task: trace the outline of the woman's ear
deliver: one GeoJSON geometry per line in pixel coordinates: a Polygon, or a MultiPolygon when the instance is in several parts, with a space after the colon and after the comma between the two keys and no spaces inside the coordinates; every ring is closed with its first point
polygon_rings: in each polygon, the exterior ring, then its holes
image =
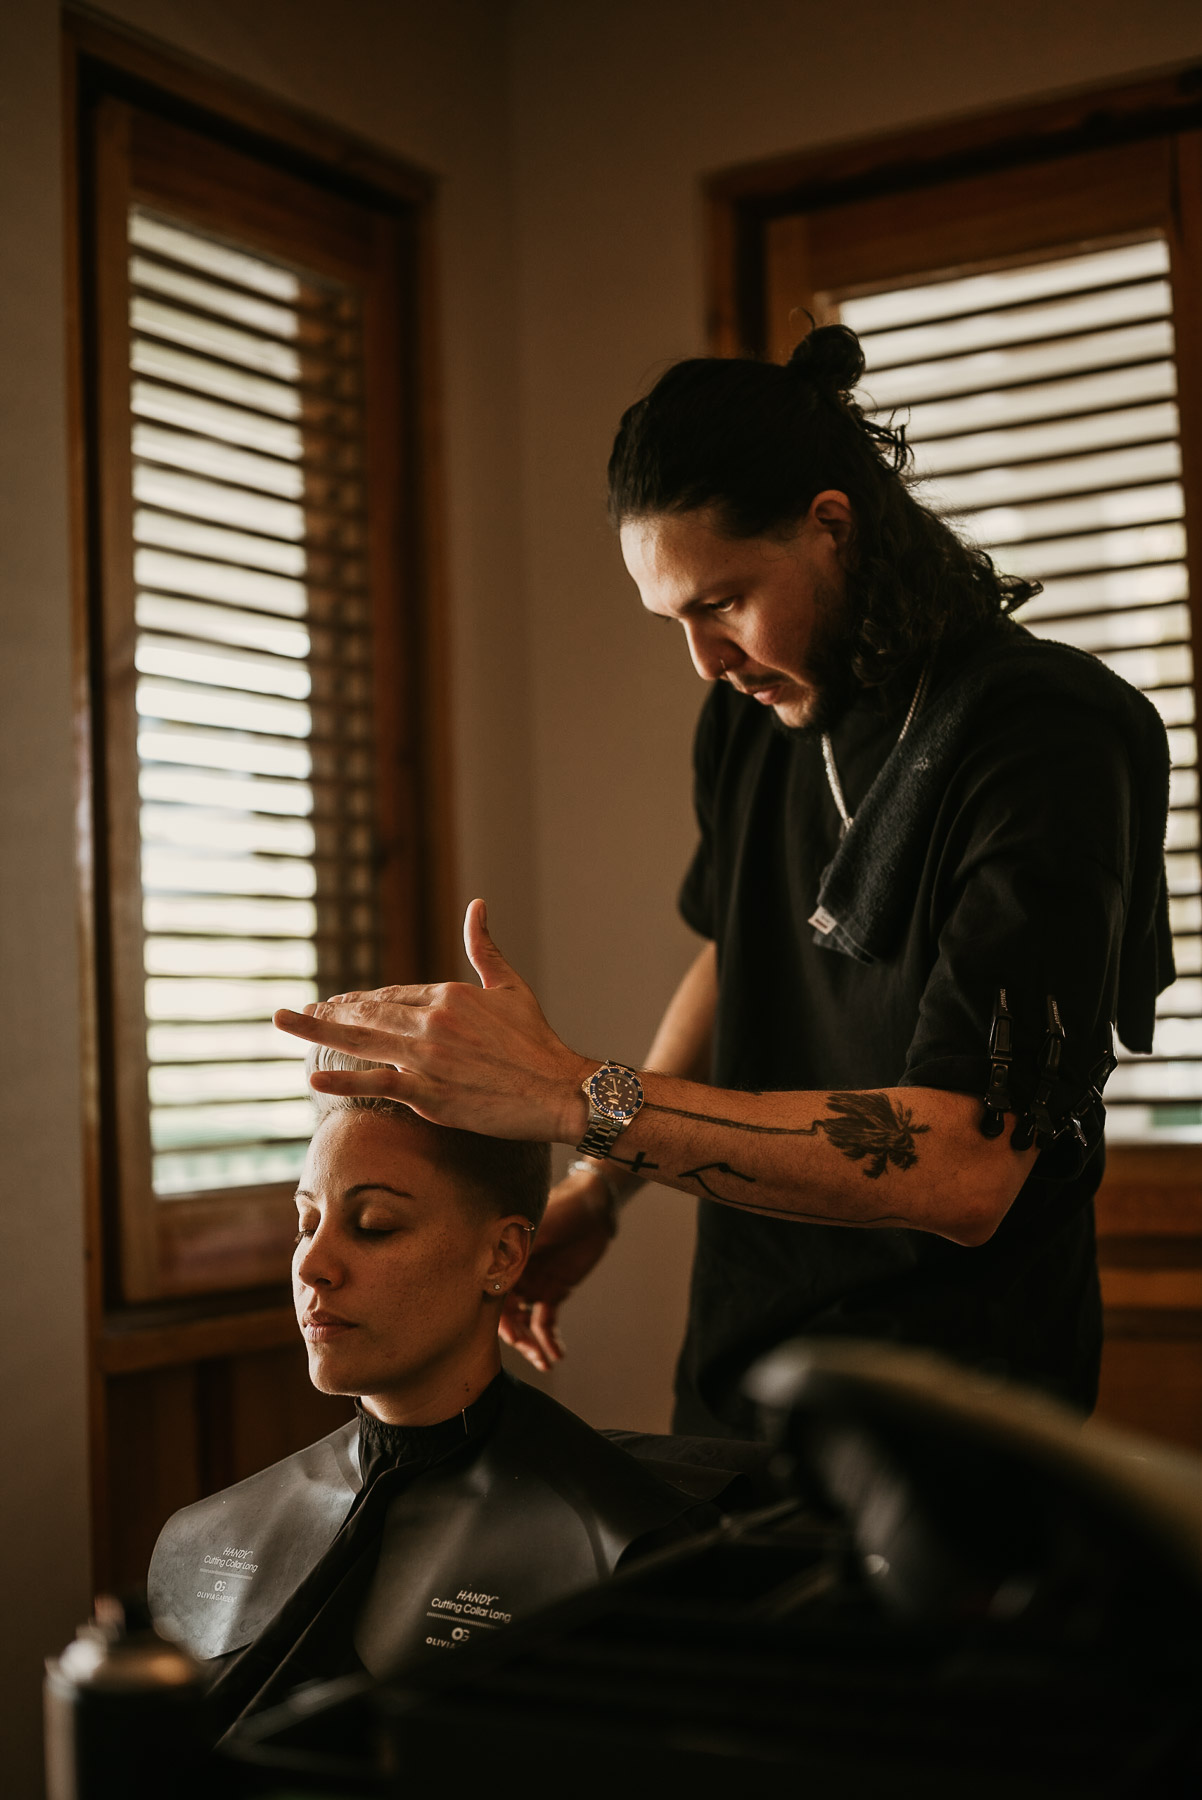
{"type": "Polygon", "coordinates": [[[491,1241],[491,1259],[485,1275],[485,1292],[490,1297],[502,1299],[519,1279],[526,1264],[533,1236],[529,1222],[520,1214],[496,1221],[491,1241]]]}

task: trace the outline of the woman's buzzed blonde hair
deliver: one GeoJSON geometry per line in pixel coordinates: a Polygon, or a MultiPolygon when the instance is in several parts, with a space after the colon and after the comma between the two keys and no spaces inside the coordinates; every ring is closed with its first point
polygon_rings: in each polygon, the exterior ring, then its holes
{"type": "MultiPolygon", "coordinates": [[[[341,1096],[309,1089],[319,1124],[335,1114],[374,1113],[418,1128],[434,1137],[443,1166],[461,1179],[470,1195],[494,1214],[520,1213],[537,1228],[545,1210],[550,1184],[550,1146],[545,1143],[497,1138],[428,1122],[406,1104],[385,1096],[341,1096]]],[[[391,1066],[359,1059],[325,1045],[311,1045],[305,1059],[306,1076],[319,1072],[355,1072],[391,1066]]]]}

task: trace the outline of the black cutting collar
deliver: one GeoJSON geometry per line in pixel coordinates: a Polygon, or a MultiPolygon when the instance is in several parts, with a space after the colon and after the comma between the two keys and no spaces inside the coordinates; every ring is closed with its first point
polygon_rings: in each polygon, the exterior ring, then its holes
{"type": "Polygon", "coordinates": [[[502,1407],[505,1378],[500,1372],[471,1405],[447,1419],[428,1426],[393,1425],[382,1421],[367,1412],[357,1399],[359,1459],[364,1491],[384,1471],[403,1468],[414,1472],[433,1466],[458,1450],[489,1435],[502,1407]]]}

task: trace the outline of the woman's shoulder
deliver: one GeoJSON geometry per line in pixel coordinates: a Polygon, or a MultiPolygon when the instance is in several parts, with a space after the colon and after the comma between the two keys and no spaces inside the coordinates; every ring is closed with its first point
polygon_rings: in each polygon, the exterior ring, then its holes
{"type": "Polygon", "coordinates": [[[572,1484],[578,1486],[594,1506],[645,1507],[657,1491],[666,1514],[671,1515],[700,1501],[723,1501],[732,1489],[744,1490],[749,1465],[767,1461],[766,1447],[614,1430],[599,1431],[534,1386],[508,1377],[508,1390],[516,1436],[539,1447],[541,1456],[562,1466],[557,1478],[570,1470],[572,1484]]]}
{"type": "Polygon", "coordinates": [[[328,1489],[343,1495],[356,1493],[360,1483],[357,1451],[358,1419],[354,1419],[315,1442],[232,1485],[177,1511],[164,1528],[165,1533],[179,1522],[180,1527],[211,1512],[230,1518],[246,1508],[255,1509],[270,1505],[273,1494],[287,1499],[328,1489]]]}
{"type": "Polygon", "coordinates": [[[152,1614],[174,1620],[195,1655],[212,1658],[249,1641],[289,1595],[306,1570],[334,1538],[358,1490],[357,1421],[352,1421],[319,1441],[229,1487],[177,1511],[165,1524],[153,1552],[147,1582],[152,1614]]]}

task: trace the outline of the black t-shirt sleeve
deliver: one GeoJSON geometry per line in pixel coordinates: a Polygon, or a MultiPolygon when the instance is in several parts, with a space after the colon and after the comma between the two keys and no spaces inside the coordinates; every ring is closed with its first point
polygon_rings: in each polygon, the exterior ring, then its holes
{"type": "MultiPolygon", "coordinates": [[[[930,927],[937,948],[900,1083],[983,1095],[989,1079],[989,1039],[995,1004],[1002,989],[1013,1021],[1014,1053],[1010,1087],[1016,1111],[1026,1111],[1035,1090],[1048,1026],[1049,997],[1054,997],[1065,1036],[1049,1108],[1057,1124],[1079,1105],[1111,1043],[1123,922],[1130,876],[1132,784],[1124,746],[1104,716],[1086,707],[1033,706],[986,718],[944,801],[945,850],[932,892],[930,927]]],[[[1081,1162],[1080,1143],[1071,1157],[1066,1143],[1045,1154],[1040,1173],[1069,1174],[1081,1162]]],[[[1102,1110],[1096,1106],[1086,1121],[1087,1155],[1101,1135],[1102,1110]]]]}
{"type": "Polygon", "coordinates": [[[678,902],[681,915],[690,928],[705,938],[714,939],[717,933],[713,855],[713,797],[721,748],[722,728],[720,714],[722,690],[715,686],[703,706],[695,733],[693,753],[694,807],[701,837],[683,881],[678,902]]]}

